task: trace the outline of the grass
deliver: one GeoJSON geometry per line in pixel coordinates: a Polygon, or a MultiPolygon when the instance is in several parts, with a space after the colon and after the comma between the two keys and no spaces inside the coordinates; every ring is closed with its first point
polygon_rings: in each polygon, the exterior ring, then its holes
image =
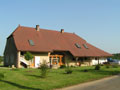
{"type": "Polygon", "coordinates": [[[48,76],[46,78],[42,78],[41,79],[40,74],[41,76],[40,71],[39,69],[9,69],[5,69],[1,68],[0,71],[0,73],[4,73],[5,77],[4,79],[0,80],[0,90],[31,90],[49,90],[57,88],[60,88],[72,85],[77,84],[94,80],[110,76],[115,75],[119,73],[120,73],[120,67],[116,68],[110,68],[108,69],[103,66],[102,65],[101,70],[94,70],[94,67],[85,67],[71,68],[73,69],[73,73],[71,74],[65,74],[65,69],[61,69],[53,70],[55,69],[49,70],[48,76]],[[84,72],[84,70],[87,70],[87,72],[84,72]]]}

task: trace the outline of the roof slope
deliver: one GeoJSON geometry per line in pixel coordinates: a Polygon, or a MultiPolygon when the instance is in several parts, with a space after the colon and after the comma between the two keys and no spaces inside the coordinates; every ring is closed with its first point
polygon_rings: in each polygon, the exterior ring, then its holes
{"type": "Polygon", "coordinates": [[[17,49],[21,51],[25,51],[40,52],[47,52],[51,51],[49,52],[56,51],[69,51],[72,55],[77,57],[90,56],[97,56],[95,57],[104,56],[110,56],[112,55],[108,53],[103,51],[104,50],[101,50],[88,43],[83,39],[75,34],[71,33],[65,33],[67,32],[62,33],[58,31],[49,30],[45,29],[40,29],[40,31],[36,31],[36,29],[34,28],[19,26],[12,34],[13,37],[16,45],[17,49]],[[31,40],[33,41],[35,45],[33,46],[30,45],[28,41],[31,40]],[[75,43],[78,43],[81,47],[82,48],[77,48],[75,45],[75,43]],[[87,49],[82,45],[85,44],[88,46],[88,49],[87,49]]]}

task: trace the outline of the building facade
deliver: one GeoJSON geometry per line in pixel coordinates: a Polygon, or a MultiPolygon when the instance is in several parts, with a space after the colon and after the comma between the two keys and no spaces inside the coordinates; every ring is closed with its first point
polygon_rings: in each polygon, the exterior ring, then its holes
{"type": "Polygon", "coordinates": [[[102,50],[97,48],[90,44],[86,41],[77,35],[73,33],[64,32],[64,28],[59,31],[43,29],[40,28],[37,24],[35,28],[30,27],[18,26],[14,32],[7,38],[7,41],[4,53],[4,65],[7,66],[11,66],[13,65],[18,68],[25,67],[29,66],[35,68],[33,67],[38,68],[45,60],[48,65],[48,66],[56,68],[60,67],[61,65],[65,65],[69,64],[71,66],[89,66],[98,64],[98,60],[101,64],[104,62],[106,62],[106,58],[112,56],[112,55],[102,50]],[[33,60],[29,61],[25,60],[24,54],[27,52],[31,52],[34,57],[33,60]]]}

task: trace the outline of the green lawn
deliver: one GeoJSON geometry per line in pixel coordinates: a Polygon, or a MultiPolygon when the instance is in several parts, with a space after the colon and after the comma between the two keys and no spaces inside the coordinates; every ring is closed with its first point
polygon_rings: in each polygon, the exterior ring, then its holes
{"type": "Polygon", "coordinates": [[[59,88],[72,85],[89,81],[98,79],[109,76],[114,75],[120,73],[120,67],[118,68],[111,68],[107,69],[104,67],[102,67],[100,71],[98,71],[94,70],[94,67],[80,67],[78,68],[73,68],[73,73],[71,74],[65,74],[64,71],[65,71],[64,69],[60,69],[54,70],[52,69],[50,70],[48,75],[47,78],[41,78],[40,75],[40,70],[38,69],[16,69],[14,70],[10,69],[6,69],[2,68],[0,69],[0,73],[5,73],[5,78],[2,80],[0,80],[0,90],[49,90],[57,88],[59,88]],[[82,71],[86,69],[88,69],[88,72],[83,72],[85,71],[82,71]]]}

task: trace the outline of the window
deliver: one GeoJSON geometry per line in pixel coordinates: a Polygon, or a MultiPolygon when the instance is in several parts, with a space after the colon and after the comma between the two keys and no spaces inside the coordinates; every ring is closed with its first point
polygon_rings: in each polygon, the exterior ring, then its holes
{"type": "Polygon", "coordinates": [[[33,40],[28,40],[30,45],[33,46],[34,46],[34,44],[33,40]]]}
{"type": "Polygon", "coordinates": [[[88,49],[88,46],[85,44],[82,45],[87,49],[88,49]]]}
{"type": "Polygon", "coordinates": [[[77,43],[75,43],[75,45],[77,48],[81,48],[81,46],[77,43]]]}

